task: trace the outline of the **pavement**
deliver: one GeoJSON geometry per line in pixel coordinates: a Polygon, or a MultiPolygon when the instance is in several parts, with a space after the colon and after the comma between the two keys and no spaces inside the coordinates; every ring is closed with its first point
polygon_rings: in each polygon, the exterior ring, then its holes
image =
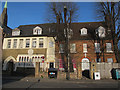
{"type": "Polygon", "coordinates": [[[76,79],[72,79],[68,80],[64,79],[45,78],[41,78],[40,76],[40,78],[30,77],[17,77],[13,76],[15,77],[3,77],[3,85],[2,83],[3,88],[112,88],[110,89],[114,88],[118,88],[120,85],[120,80],[106,79],[96,80],[86,79],[88,80],[80,79],[81,80],[76,79]]]}

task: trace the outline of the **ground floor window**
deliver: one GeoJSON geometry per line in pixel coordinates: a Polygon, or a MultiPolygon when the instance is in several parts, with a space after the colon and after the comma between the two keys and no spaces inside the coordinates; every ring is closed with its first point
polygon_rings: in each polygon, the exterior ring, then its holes
{"type": "Polygon", "coordinates": [[[96,62],[101,62],[101,58],[96,58],[96,62]]]}
{"type": "Polygon", "coordinates": [[[76,70],[76,63],[74,59],[72,61],[73,65],[73,69],[76,70]]]}
{"type": "Polygon", "coordinates": [[[113,59],[111,58],[107,58],[107,62],[110,63],[114,62],[113,61],[113,59]]]}
{"type": "Polygon", "coordinates": [[[59,59],[59,70],[64,70],[63,64],[63,60],[61,59],[59,59]]]}

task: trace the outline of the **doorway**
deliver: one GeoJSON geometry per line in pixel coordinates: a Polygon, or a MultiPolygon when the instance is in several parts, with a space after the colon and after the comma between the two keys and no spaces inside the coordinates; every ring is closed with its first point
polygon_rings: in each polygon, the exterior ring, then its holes
{"type": "Polygon", "coordinates": [[[88,58],[83,58],[82,61],[82,76],[86,78],[90,78],[90,72],[89,74],[90,67],[90,63],[88,58]]]}
{"type": "Polygon", "coordinates": [[[13,60],[10,60],[7,64],[7,71],[9,75],[12,75],[13,74],[14,66],[13,60]]]}

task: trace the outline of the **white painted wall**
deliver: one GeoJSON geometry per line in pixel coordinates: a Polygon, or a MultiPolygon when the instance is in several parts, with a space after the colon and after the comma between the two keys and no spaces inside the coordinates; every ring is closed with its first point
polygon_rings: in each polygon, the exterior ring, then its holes
{"type": "Polygon", "coordinates": [[[47,48],[47,52],[46,55],[48,55],[44,58],[46,59],[45,62],[55,62],[55,42],[53,38],[54,37],[49,37],[45,36],[43,37],[18,37],[4,38],[3,46],[3,50],[6,49],[27,49],[32,48],[32,39],[35,38],[37,39],[37,44],[36,48],[39,48],[40,50],[39,45],[39,38],[43,38],[43,48],[40,49],[47,48]],[[26,46],[26,39],[30,39],[30,47],[28,48],[24,47],[26,46]],[[11,48],[7,48],[7,43],[8,39],[11,39],[11,48]],[[13,43],[14,39],[17,39],[17,48],[13,48],[13,43]],[[23,39],[23,48],[19,48],[19,43],[20,39],[23,39]],[[54,42],[53,43],[53,47],[50,47],[49,44],[50,41],[54,42]]]}

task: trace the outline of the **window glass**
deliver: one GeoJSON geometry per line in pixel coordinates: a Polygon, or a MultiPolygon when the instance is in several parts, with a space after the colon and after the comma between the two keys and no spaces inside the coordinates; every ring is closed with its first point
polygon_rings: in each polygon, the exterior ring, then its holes
{"type": "Polygon", "coordinates": [[[101,58],[96,58],[96,62],[101,62],[101,58]]]}
{"type": "Polygon", "coordinates": [[[113,59],[112,58],[108,58],[107,61],[108,63],[112,63],[113,61],[113,59]]]}
{"type": "Polygon", "coordinates": [[[43,48],[43,38],[39,38],[39,47],[42,48],[43,48]]]}
{"type": "Polygon", "coordinates": [[[96,32],[96,34],[100,35],[98,36],[101,37],[105,37],[105,28],[101,26],[100,26],[96,32]]]}
{"type": "Polygon", "coordinates": [[[24,62],[26,62],[26,57],[24,57],[24,62]]]}
{"type": "Polygon", "coordinates": [[[16,48],[17,46],[17,39],[14,39],[13,48],[16,48]]]}
{"type": "Polygon", "coordinates": [[[42,34],[42,28],[41,28],[38,26],[33,29],[33,33],[34,35],[38,35],[42,34]]]}
{"type": "Polygon", "coordinates": [[[76,51],[76,44],[70,44],[70,51],[71,53],[75,53],[76,51]]]}
{"type": "Polygon", "coordinates": [[[29,47],[30,45],[30,39],[26,39],[26,47],[29,47]]]}
{"type": "Polygon", "coordinates": [[[37,33],[38,35],[42,34],[42,30],[41,29],[37,29],[37,33]]]}
{"type": "Polygon", "coordinates": [[[32,39],[32,47],[35,48],[37,43],[36,38],[32,39]]]}
{"type": "Polygon", "coordinates": [[[64,45],[62,44],[60,44],[59,49],[59,53],[64,53],[64,45]]]}
{"type": "Polygon", "coordinates": [[[21,57],[19,57],[19,63],[21,61],[21,57]]]}
{"type": "Polygon", "coordinates": [[[82,28],[81,31],[81,35],[86,35],[87,33],[87,29],[86,28],[82,28]]]}
{"type": "Polygon", "coordinates": [[[83,45],[83,52],[87,52],[87,44],[85,42],[83,45]]]}
{"type": "Polygon", "coordinates": [[[100,52],[100,43],[95,43],[95,52],[100,52]]]}
{"type": "Polygon", "coordinates": [[[9,38],[7,48],[11,48],[11,40],[9,38]]]}
{"type": "Polygon", "coordinates": [[[106,43],[106,50],[107,52],[111,52],[112,51],[112,47],[111,43],[106,43]]]}
{"type": "Polygon", "coordinates": [[[23,61],[23,56],[22,58],[22,63],[23,61]]]}

